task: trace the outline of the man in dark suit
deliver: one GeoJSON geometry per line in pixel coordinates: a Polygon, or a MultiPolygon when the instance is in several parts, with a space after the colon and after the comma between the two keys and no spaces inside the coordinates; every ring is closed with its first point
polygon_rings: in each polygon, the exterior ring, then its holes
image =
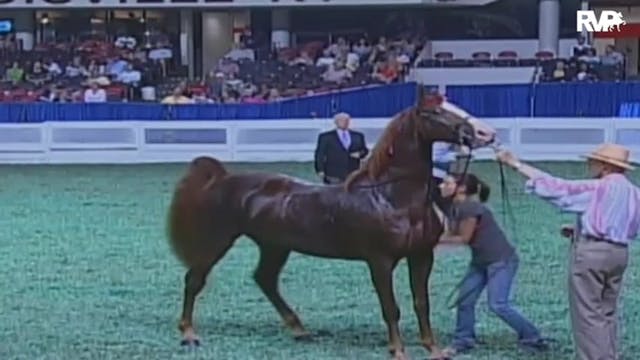
{"type": "Polygon", "coordinates": [[[315,171],[323,180],[324,184],[338,184],[344,181],[350,173],[356,170],[360,167],[361,160],[367,156],[369,151],[366,145],[364,134],[349,129],[350,117],[347,113],[340,113],[334,116],[336,129],[322,133],[318,137],[315,153],[315,171]]]}

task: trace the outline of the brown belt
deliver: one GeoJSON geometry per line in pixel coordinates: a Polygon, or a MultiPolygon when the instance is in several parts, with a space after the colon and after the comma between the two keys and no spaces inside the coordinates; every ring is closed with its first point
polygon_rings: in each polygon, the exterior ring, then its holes
{"type": "Polygon", "coordinates": [[[615,246],[624,247],[628,247],[628,244],[618,242],[608,239],[594,236],[590,235],[586,235],[583,237],[587,240],[597,242],[602,242],[614,245],[615,246]]]}

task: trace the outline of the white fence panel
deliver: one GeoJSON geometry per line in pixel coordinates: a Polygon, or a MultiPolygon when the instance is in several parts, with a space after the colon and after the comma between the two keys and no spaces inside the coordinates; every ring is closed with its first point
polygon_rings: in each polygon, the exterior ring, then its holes
{"type": "MultiPolygon", "coordinates": [[[[42,124],[0,124],[0,163],[108,164],[113,163],[186,162],[200,155],[214,156],[224,161],[266,162],[277,161],[312,161],[318,133],[332,128],[332,119],[292,119],[288,120],[238,121],[167,121],[145,122],[132,121],[114,122],[50,122],[42,124]]],[[[579,156],[602,142],[616,142],[631,148],[634,160],[640,161],[640,119],[598,118],[493,118],[485,120],[497,129],[501,143],[521,156],[524,160],[577,160],[579,156]]],[[[373,147],[390,119],[385,118],[354,119],[351,127],[364,133],[369,146],[373,147]]],[[[489,148],[476,151],[476,157],[480,159],[492,158],[492,152],[489,148]]]]}

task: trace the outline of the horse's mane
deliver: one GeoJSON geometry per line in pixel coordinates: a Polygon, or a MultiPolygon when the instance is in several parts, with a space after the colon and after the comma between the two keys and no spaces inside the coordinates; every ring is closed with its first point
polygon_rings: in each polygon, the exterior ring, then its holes
{"type": "Polygon", "coordinates": [[[372,150],[369,157],[360,168],[349,175],[345,182],[345,187],[348,192],[354,183],[364,177],[368,177],[371,179],[377,179],[383,171],[387,170],[391,162],[393,154],[393,145],[406,125],[406,119],[411,115],[411,109],[408,109],[396,115],[387,126],[372,150]]]}

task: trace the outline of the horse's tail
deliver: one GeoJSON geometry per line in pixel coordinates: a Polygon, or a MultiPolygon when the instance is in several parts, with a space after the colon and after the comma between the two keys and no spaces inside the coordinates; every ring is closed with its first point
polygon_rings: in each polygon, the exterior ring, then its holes
{"type": "Polygon", "coordinates": [[[210,227],[211,217],[216,215],[211,213],[213,199],[210,195],[213,187],[229,174],[220,161],[209,157],[198,157],[192,161],[187,172],[176,187],[169,210],[168,219],[168,237],[173,251],[179,260],[186,266],[190,268],[200,264],[207,259],[203,257],[207,244],[207,240],[211,241],[210,227]]]}

